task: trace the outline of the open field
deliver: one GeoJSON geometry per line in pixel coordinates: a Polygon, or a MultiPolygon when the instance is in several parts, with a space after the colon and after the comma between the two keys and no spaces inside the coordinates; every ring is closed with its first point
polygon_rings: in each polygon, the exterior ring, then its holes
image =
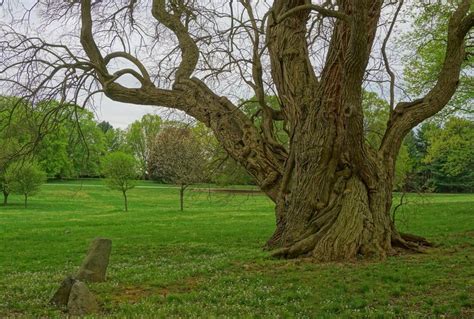
{"type": "Polygon", "coordinates": [[[113,239],[113,248],[107,283],[91,284],[92,291],[98,296],[105,316],[112,317],[140,316],[145,317],[244,317],[352,318],[431,317],[474,318],[474,195],[410,195],[408,204],[397,212],[400,229],[427,237],[440,245],[425,254],[392,257],[382,262],[358,262],[346,264],[314,264],[307,260],[274,260],[260,248],[272,233],[274,222],[273,208],[269,200],[258,194],[232,194],[188,191],[183,213],[179,211],[178,190],[143,182],[142,187],[129,191],[130,211],[123,213],[120,194],[103,188],[100,181],[87,181],[85,186],[72,182],[45,185],[40,193],[31,199],[28,210],[23,208],[21,197],[11,196],[11,205],[0,208],[0,317],[61,317],[64,313],[47,305],[48,300],[63,278],[78,269],[92,238],[99,236],[113,239]]]}

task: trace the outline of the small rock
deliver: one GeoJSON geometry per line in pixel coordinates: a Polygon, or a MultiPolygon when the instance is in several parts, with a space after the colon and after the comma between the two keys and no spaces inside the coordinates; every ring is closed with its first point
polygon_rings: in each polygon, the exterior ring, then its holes
{"type": "Polygon", "coordinates": [[[66,306],[68,303],[69,297],[71,290],[72,287],[76,281],[72,276],[67,276],[62,282],[60,286],[53,296],[50,301],[51,304],[54,304],[60,306],[66,306]]]}
{"type": "Polygon", "coordinates": [[[76,281],[71,289],[67,306],[69,314],[79,316],[91,314],[99,312],[99,306],[94,295],[90,292],[85,283],[78,281],[76,281]]]}
{"type": "Polygon", "coordinates": [[[108,266],[112,243],[111,240],[102,238],[96,238],[92,242],[86,257],[82,265],[79,270],[77,275],[77,279],[92,282],[101,282],[105,281],[106,277],[106,271],[108,266]]]}

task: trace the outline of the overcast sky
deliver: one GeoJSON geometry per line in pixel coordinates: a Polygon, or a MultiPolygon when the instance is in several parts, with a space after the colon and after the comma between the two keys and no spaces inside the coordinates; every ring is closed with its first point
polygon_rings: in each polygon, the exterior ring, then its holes
{"type": "MultiPolygon", "coordinates": [[[[151,106],[137,105],[117,102],[110,99],[103,94],[98,93],[94,95],[94,99],[93,106],[91,110],[95,115],[97,121],[107,121],[115,127],[125,128],[134,121],[139,119],[146,114],[158,114],[164,117],[169,117],[169,111],[163,108],[151,106]]],[[[20,17],[24,12],[24,8],[31,8],[35,2],[34,0],[5,1],[4,6],[0,5],[0,21],[8,24],[15,16],[20,17]]],[[[48,41],[52,38],[59,38],[64,31],[64,27],[55,23],[48,24],[49,31],[35,25],[41,21],[35,11],[29,20],[29,24],[30,28],[28,34],[31,36],[38,36],[44,38],[44,33],[48,34],[48,41]]],[[[128,87],[137,87],[137,81],[126,77],[121,78],[118,82],[128,87]]],[[[0,85],[0,94],[2,94],[2,89],[0,85]]],[[[15,29],[19,26],[15,23],[15,29]]],[[[8,92],[3,94],[10,94],[8,92]]],[[[0,4],[3,2],[0,0],[0,4]]]]}
{"type": "Polygon", "coordinates": [[[131,123],[136,120],[141,118],[145,114],[150,113],[155,114],[159,114],[163,112],[161,108],[149,106],[136,105],[116,102],[111,100],[104,96],[104,97],[95,99],[95,114],[98,121],[107,121],[115,127],[125,128],[131,123]]]}
{"type": "MultiPolygon", "coordinates": [[[[150,113],[165,116],[169,116],[169,111],[162,108],[150,106],[136,105],[117,102],[111,100],[104,95],[100,96],[98,93],[94,99],[94,111],[97,121],[106,121],[113,125],[114,127],[125,128],[130,124],[144,115],[150,113]]],[[[47,26],[52,30],[40,30],[33,28],[29,30],[41,33],[49,33],[48,38],[55,37],[59,37],[64,30],[64,26],[58,26],[57,24],[55,29],[51,24],[47,26]]],[[[31,7],[33,0],[20,0],[16,1],[6,2],[12,4],[17,4],[14,7],[21,11],[22,4],[26,7],[31,7]]],[[[132,81],[126,77],[122,77],[118,82],[128,87],[135,87],[139,84],[136,80],[132,81]]],[[[240,87],[236,88],[232,85],[231,93],[235,95],[237,90],[239,98],[246,98],[244,93],[240,87]]],[[[7,20],[12,10],[11,8],[2,12],[2,8],[0,5],[0,19],[4,19],[7,20]]],[[[30,22],[33,26],[37,21],[38,17],[32,15],[30,22]]],[[[392,67],[398,70],[396,63],[392,63],[392,67]]]]}

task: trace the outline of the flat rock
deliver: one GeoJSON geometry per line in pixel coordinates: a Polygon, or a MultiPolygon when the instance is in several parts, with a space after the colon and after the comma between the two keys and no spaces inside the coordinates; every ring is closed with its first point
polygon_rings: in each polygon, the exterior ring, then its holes
{"type": "Polygon", "coordinates": [[[72,315],[79,316],[91,314],[99,312],[99,306],[94,295],[90,292],[85,283],[80,281],[76,281],[73,285],[71,289],[67,306],[69,314],[72,315]]]}
{"type": "Polygon", "coordinates": [[[109,259],[111,251],[112,244],[111,239],[97,238],[92,241],[86,257],[83,262],[80,268],[76,277],[79,281],[80,280],[91,282],[101,282],[105,281],[107,268],[109,263],[109,259]]]}
{"type": "Polygon", "coordinates": [[[76,281],[72,276],[67,276],[62,282],[60,286],[53,296],[50,301],[50,303],[59,306],[66,306],[68,303],[69,297],[72,287],[76,281]]]}

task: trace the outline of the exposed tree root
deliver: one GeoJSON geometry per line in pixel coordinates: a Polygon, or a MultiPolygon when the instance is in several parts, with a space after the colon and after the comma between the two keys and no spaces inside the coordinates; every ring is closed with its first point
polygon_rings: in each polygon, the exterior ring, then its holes
{"type": "Polygon", "coordinates": [[[307,257],[315,247],[318,236],[316,233],[304,239],[299,241],[292,245],[288,247],[281,248],[276,250],[272,253],[272,256],[278,258],[287,258],[289,259],[301,257],[307,257]]]}
{"type": "Polygon", "coordinates": [[[406,241],[417,243],[418,245],[426,247],[433,247],[434,245],[426,239],[423,237],[411,234],[404,233],[400,233],[400,236],[406,241]]]}
{"type": "Polygon", "coordinates": [[[425,252],[426,248],[433,247],[434,245],[423,237],[411,234],[402,233],[398,233],[398,236],[394,236],[392,239],[392,245],[398,252],[403,251],[413,252],[417,253],[421,253],[425,252]]]}
{"type": "MultiPolygon", "coordinates": [[[[401,233],[396,233],[391,240],[393,251],[388,251],[384,253],[376,254],[368,254],[361,248],[356,251],[351,258],[346,258],[342,260],[354,260],[359,257],[384,259],[387,255],[394,255],[401,252],[417,253],[421,253],[425,252],[426,248],[433,247],[434,245],[423,237],[411,234],[401,233]]],[[[322,237],[317,234],[313,234],[289,246],[276,249],[272,249],[272,247],[267,244],[266,249],[272,251],[271,255],[276,258],[289,259],[311,257],[323,261],[329,261],[332,259],[328,259],[323,256],[315,256],[315,248],[317,245],[317,241],[322,237]]]]}

